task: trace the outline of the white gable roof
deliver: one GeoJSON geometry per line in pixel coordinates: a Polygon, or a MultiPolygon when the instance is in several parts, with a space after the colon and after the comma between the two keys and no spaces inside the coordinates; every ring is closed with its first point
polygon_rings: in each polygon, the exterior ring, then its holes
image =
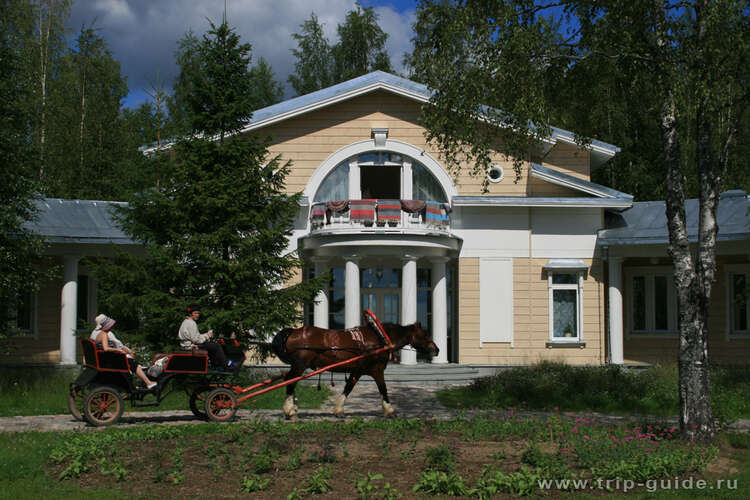
{"type": "MultiPolygon", "coordinates": [[[[428,102],[433,93],[429,88],[422,84],[381,71],[375,71],[312,93],[290,99],[255,111],[251,119],[241,132],[246,132],[258,129],[350,99],[375,91],[382,90],[422,103],[428,102]]],[[[587,147],[591,154],[591,164],[595,167],[607,161],[621,150],[617,146],[593,139],[587,147]]],[[[548,139],[553,145],[558,142],[576,145],[574,133],[558,128],[552,127],[552,136],[548,139]]],[[[147,154],[158,149],[157,145],[142,150],[147,154]]]]}

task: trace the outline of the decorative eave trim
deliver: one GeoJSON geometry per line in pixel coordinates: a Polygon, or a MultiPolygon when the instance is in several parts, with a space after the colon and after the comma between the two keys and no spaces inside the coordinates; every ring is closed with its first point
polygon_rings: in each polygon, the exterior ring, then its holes
{"type": "Polygon", "coordinates": [[[632,202],[634,196],[592,182],[583,180],[568,174],[562,173],[535,163],[531,163],[530,176],[558,185],[602,198],[611,198],[625,200],[632,202]]]}
{"type": "MultiPolygon", "coordinates": [[[[240,134],[255,130],[292,118],[362,95],[378,90],[384,90],[413,100],[423,104],[429,102],[432,92],[422,85],[417,84],[406,79],[380,71],[372,72],[357,79],[371,80],[377,77],[377,80],[359,87],[306,103],[314,93],[296,97],[282,102],[288,105],[299,99],[302,104],[289,110],[280,112],[259,120],[250,122],[238,132],[240,134]],[[409,88],[408,84],[413,84],[416,88],[409,88]]],[[[593,139],[583,147],[606,161],[620,151],[619,147],[593,139]]],[[[576,145],[575,136],[572,132],[553,127],[551,137],[542,139],[542,142],[553,146],[559,141],[569,144],[576,145]]],[[[157,151],[169,150],[177,141],[169,141],[162,144],[140,148],[143,154],[149,155],[157,151]]],[[[338,86],[349,84],[352,80],[316,91],[326,95],[338,86]]],[[[261,114],[264,110],[283,103],[278,103],[255,112],[261,114]]]]}
{"type": "Polygon", "coordinates": [[[603,208],[624,209],[632,206],[632,201],[618,198],[586,198],[582,197],[578,198],[573,197],[565,198],[529,197],[530,198],[503,196],[496,197],[484,196],[457,196],[452,199],[452,206],[498,206],[521,207],[555,207],[578,208],[603,208]]]}

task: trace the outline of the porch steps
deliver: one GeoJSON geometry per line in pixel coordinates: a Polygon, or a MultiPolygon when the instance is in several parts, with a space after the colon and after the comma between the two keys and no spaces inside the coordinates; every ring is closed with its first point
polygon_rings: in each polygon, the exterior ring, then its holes
{"type": "MultiPolygon", "coordinates": [[[[391,363],[387,367],[385,373],[385,380],[387,385],[406,385],[435,386],[468,385],[480,376],[480,371],[475,368],[466,365],[452,364],[429,364],[403,365],[391,363]]],[[[341,373],[333,373],[333,379],[337,387],[343,387],[345,374],[341,373]]],[[[331,376],[328,372],[322,374],[321,384],[330,384],[331,376]]],[[[364,376],[357,384],[374,384],[374,380],[368,376],[364,376]]],[[[318,376],[307,379],[311,382],[317,383],[318,376]]]]}

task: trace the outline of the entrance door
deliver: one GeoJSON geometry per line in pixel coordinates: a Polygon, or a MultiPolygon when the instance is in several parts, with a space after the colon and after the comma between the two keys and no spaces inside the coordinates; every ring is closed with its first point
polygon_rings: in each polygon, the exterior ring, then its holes
{"type": "Polygon", "coordinates": [[[362,293],[362,299],[361,297],[362,310],[369,309],[374,312],[381,323],[392,323],[399,324],[400,312],[400,296],[399,292],[393,289],[369,289],[362,293]]]}

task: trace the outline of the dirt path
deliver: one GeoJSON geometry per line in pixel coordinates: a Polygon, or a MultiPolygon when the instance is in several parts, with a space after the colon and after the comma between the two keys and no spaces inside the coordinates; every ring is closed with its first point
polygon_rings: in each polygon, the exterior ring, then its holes
{"type": "MultiPolygon", "coordinates": [[[[394,385],[389,388],[389,395],[397,416],[405,418],[440,419],[449,419],[461,414],[468,416],[479,414],[492,414],[501,417],[511,414],[544,418],[551,414],[546,412],[476,411],[457,410],[445,408],[438,400],[435,393],[441,387],[421,386],[404,386],[394,385]]],[[[4,417],[0,418],[0,432],[7,433],[34,431],[43,431],[90,430],[94,428],[83,422],[77,421],[68,414],[54,415],[4,417]]],[[[345,407],[346,416],[367,419],[383,418],[380,396],[374,384],[357,385],[347,400],[345,407]]],[[[152,423],[164,425],[178,425],[202,422],[188,410],[172,410],[168,411],[125,412],[118,427],[125,427],[139,424],[152,423]]],[[[564,415],[592,418],[612,424],[621,424],[629,421],[642,422],[646,419],[662,422],[677,422],[675,417],[645,417],[591,413],[572,414],[566,412],[564,415]]],[[[324,419],[331,420],[339,420],[333,414],[334,403],[341,390],[336,388],[335,393],[318,409],[300,409],[298,417],[299,421],[324,419]]],[[[240,421],[260,418],[275,421],[284,421],[284,415],[280,408],[272,410],[239,410],[237,420],[240,421]]],[[[729,431],[750,433],[750,419],[741,419],[731,425],[729,431]]]]}
{"type": "MultiPolygon", "coordinates": [[[[447,419],[453,417],[457,412],[442,406],[435,395],[438,388],[430,387],[393,386],[389,388],[391,402],[399,417],[412,418],[436,418],[447,419]]],[[[0,418],[0,432],[6,433],[32,431],[56,431],[93,429],[85,423],[77,421],[69,414],[53,415],[5,417],[0,418]]],[[[367,419],[382,418],[381,398],[374,384],[357,385],[345,404],[346,417],[356,416],[367,419]]],[[[201,422],[188,410],[172,410],[168,411],[125,412],[118,426],[127,426],[148,423],[156,423],[166,425],[177,425],[201,422]]],[[[313,419],[337,419],[333,414],[334,403],[341,390],[337,390],[319,409],[300,409],[298,418],[303,421],[313,419]]],[[[274,410],[238,410],[238,421],[260,418],[280,421],[285,419],[281,408],[274,410]]]]}

